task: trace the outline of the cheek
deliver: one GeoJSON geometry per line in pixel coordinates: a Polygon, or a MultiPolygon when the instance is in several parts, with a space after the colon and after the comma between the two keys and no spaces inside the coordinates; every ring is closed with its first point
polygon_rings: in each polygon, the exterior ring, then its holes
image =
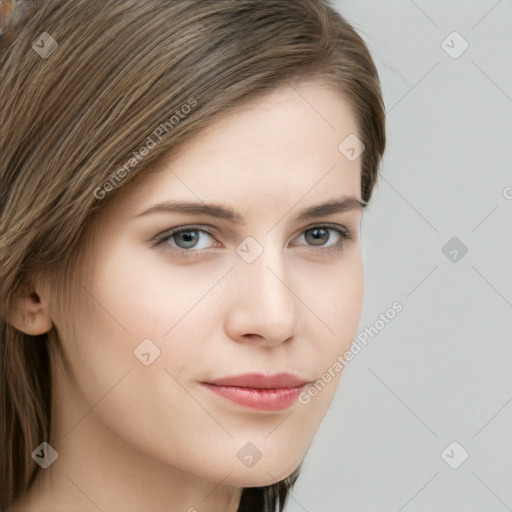
{"type": "Polygon", "coordinates": [[[362,312],[364,295],[364,280],[362,259],[359,248],[356,244],[341,261],[328,272],[316,272],[300,277],[303,284],[301,297],[307,297],[307,305],[314,315],[303,308],[304,318],[311,319],[303,324],[307,326],[303,336],[305,340],[305,356],[313,368],[317,370],[316,377],[322,381],[317,391],[313,390],[310,396],[304,396],[303,405],[307,405],[312,417],[323,417],[333,397],[342,374],[343,368],[339,361],[344,359],[343,354],[350,349],[353,340],[357,334],[362,312]]]}
{"type": "Polygon", "coordinates": [[[357,259],[343,275],[336,284],[336,289],[332,290],[332,314],[336,321],[337,333],[338,331],[347,346],[355,336],[360,320],[362,311],[364,295],[364,282],[363,269],[361,259],[357,259]]]}
{"type": "Polygon", "coordinates": [[[364,280],[362,260],[359,245],[353,244],[343,255],[337,263],[321,269],[310,264],[301,268],[300,272],[296,272],[297,286],[300,286],[300,296],[313,315],[304,310],[305,318],[311,318],[317,329],[308,335],[314,339],[318,339],[321,332],[321,342],[319,346],[323,347],[322,353],[325,358],[332,357],[334,351],[338,351],[348,347],[356,334],[362,311],[364,292],[364,280]]]}
{"type": "Polygon", "coordinates": [[[206,265],[180,265],[165,256],[165,252],[143,246],[136,247],[120,241],[117,245],[109,248],[97,258],[98,263],[92,281],[92,294],[110,318],[105,317],[105,323],[109,324],[114,320],[128,332],[133,342],[147,338],[153,339],[159,345],[165,336],[184,318],[193,312],[194,305],[202,298],[229,267],[218,265],[211,269],[206,265]]]}

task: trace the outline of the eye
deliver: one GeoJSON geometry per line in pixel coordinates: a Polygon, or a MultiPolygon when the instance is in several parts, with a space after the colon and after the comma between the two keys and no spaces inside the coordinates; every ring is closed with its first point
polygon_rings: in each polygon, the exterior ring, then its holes
{"type": "Polygon", "coordinates": [[[215,240],[212,234],[207,230],[192,226],[184,226],[168,231],[157,237],[156,242],[160,244],[164,243],[170,245],[172,251],[192,253],[193,251],[197,251],[209,248],[208,243],[208,238],[215,240]]]}
{"type": "MultiPolygon", "coordinates": [[[[320,226],[315,226],[302,232],[298,239],[302,239],[306,241],[306,245],[313,247],[317,247],[320,249],[341,249],[345,241],[352,239],[350,232],[346,229],[339,226],[322,225],[320,226]]],[[[297,244],[301,246],[305,244],[297,244]]]]}
{"type": "MultiPolygon", "coordinates": [[[[207,249],[219,246],[217,241],[213,234],[203,226],[181,226],[157,235],[153,240],[153,245],[161,247],[170,252],[173,256],[182,257],[192,257],[199,256],[207,249]]],[[[314,226],[303,231],[295,240],[304,240],[306,243],[293,243],[292,246],[306,246],[324,252],[342,249],[345,241],[352,239],[350,232],[346,229],[339,225],[321,225],[314,226]]]]}

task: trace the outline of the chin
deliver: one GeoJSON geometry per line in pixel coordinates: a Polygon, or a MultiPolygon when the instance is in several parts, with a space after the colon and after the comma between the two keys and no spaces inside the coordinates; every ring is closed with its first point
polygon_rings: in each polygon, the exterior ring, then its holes
{"type": "Polygon", "coordinates": [[[229,484],[241,487],[261,487],[271,485],[283,480],[292,474],[295,469],[299,466],[300,461],[290,466],[289,464],[273,465],[263,465],[263,461],[261,461],[251,468],[234,472],[230,475],[229,484]]]}

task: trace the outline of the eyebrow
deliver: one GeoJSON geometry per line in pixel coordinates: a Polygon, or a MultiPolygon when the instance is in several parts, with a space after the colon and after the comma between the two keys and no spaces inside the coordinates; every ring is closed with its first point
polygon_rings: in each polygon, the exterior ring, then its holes
{"type": "MultiPolygon", "coordinates": [[[[139,217],[155,213],[178,213],[201,214],[226,220],[236,224],[242,225],[246,224],[242,215],[231,208],[223,205],[212,203],[211,204],[182,201],[166,201],[155,205],[145,210],[135,217],[139,217]]],[[[358,210],[362,211],[368,204],[352,196],[343,196],[340,198],[330,200],[321,204],[309,207],[302,210],[297,215],[296,220],[301,222],[336,213],[358,210]]]]}

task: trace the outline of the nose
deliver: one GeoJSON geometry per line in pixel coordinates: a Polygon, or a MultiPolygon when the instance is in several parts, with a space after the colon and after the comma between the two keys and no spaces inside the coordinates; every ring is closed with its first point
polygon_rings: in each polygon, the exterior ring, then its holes
{"type": "Polygon", "coordinates": [[[248,263],[241,258],[237,258],[234,271],[230,273],[230,287],[229,294],[231,299],[228,313],[225,318],[225,330],[228,336],[235,341],[242,343],[257,343],[264,346],[276,346],[298,335],[299,321],[296,308],[297,299],[286,279],[286,270],[282,253],[279,248],[272,251],[267,248],[254,262],[248,263]]]}

